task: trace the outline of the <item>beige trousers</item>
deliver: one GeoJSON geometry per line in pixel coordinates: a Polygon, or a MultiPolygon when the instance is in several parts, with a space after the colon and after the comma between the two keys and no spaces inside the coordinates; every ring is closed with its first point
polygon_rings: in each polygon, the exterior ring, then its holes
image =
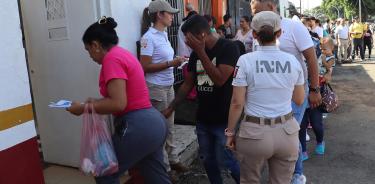
{"type": "Polygon", "coordinates": [[[290,184],[298,156],[299,142],[298,133],[300,128],[295,118],[293,118],[281,124],[267,125],[262,125],[249,122],[242,122],[240,128],[236,141],[237,158],[240,164],[240,171],[241,175],[240,184],[260,184],[261,176],[261,172],[266,162],[268,163],[269,169],[269,184],[290,184]]]}
{"type": "MultiPolygon", "coordinates": [[[[161,111],[165,110],[175,97],[175,93],[173,87],[174,86],[164,86],[156,85],[151,83],[147,83],[151,100],[153,107],[160,111],[161,111]]],[[[174,164],[180,162],[175,143],[175,139],[174,134],[175,136],[174,121],[174,113],[167,119],[168,127],[168,133],[164,149],[164,161],[167,166],[169,172],[170,170],[169,162],[170,163],[174,164]]]]}
{"type": "Polygon", "coordinates": [[[339,39],[338,42],[338,55],[337,53],[338,59],[339,61],[346,60],[348,58],[348,54],[349,40],[339,39]],[[342,59],[342,54],[345,57],[343,58],[342,59]]]}

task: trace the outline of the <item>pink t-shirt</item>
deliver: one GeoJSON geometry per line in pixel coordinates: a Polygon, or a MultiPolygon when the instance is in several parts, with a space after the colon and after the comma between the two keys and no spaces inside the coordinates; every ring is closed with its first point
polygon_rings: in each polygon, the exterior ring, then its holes
{"type": "Polygon", "coordinates": [[[145,80],[144,76],[144,72],[140,63],[130,52],[120,47],[116,46],[111,48],[104,58],[102,64],[99,81],[100,92],[103,97],[108,97],[107,86],[108,82],[113,79],[122,79],[126,80],[127,107],[121,112],[115,113],[113,114],[117,116],[122,115],[130,111],[147,108],[149,108],[152,106],[150,101],[148,89],[145,80]]]}

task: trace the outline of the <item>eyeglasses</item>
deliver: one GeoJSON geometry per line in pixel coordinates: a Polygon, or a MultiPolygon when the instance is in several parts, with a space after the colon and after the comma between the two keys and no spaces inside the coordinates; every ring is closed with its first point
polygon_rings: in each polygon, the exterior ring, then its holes
{"type": "Polygon", "coordinates": [[[100,24],[106,24],[107,22],[107,17],[106,16],[102,16],[98,21],[98,24],[102,25],[100,24]]]}

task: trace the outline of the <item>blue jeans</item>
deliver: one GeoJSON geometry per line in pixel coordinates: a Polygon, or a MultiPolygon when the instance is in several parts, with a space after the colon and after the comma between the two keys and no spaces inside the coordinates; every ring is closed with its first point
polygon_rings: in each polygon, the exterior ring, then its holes
{"type": "Polygon", "coordinates": [[[302,145],[302,151],[305,152],[306,152],[306,131],[309,123],[311,124],[314,132],[316,136],[316,139],[317,143],[322,143],[323,141],[324,131],[323,124],[323,120],[322,116],[323,116],[322,112],[317,108],[312,109],[308,108],[305,113],[302,123],[300,127],[301,127],[299,134],[299,138],[302,145]]]}
{"type": "Polygon", "coordinates": [[[202,161],[211,184],[224,184],[221,175],[221,171],[220,166],[223,166],[231,171],[231,176],[236,182],[238,184],[240,183],[240,168],[238,162],[231,151],[225,148],[226,140],[224,133],[227,124],[207,124],[197,122],[196,128],[199,146],[199,157],[201,161],[202,161]]]}
{"type": "MultiPolygon", "coordinates": [[[[305,99],[302,105],[298,105],[293,102],[292,103],[292,108],[294,116],[298,123],[301,124],[304,114],[306,110],[309,106],[308,95],[309,97],[309,91],[308,84],[306,81],[305,92],[305,99]]],[[[303,173],[303,169],[302,152],[302,148],[301,144],[300,144],[298,161],[297,159],[295,170],[294,173],[294,174],[298,174],[302,175],[303,173]]]]}

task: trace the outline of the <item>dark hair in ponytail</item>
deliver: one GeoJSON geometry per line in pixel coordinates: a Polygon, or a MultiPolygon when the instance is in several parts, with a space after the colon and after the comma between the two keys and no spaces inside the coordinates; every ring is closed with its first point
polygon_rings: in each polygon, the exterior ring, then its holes
{"type": "Polygon", "coordinates": [[[90,44],[94,41],[96,41],[100,42],[103,48],[107,49],[111,47],[113,45],[117,45],[119,40],[119,39],[115,30],[116,26],[117,28],[117,24],[116,22],[113,18],[109,17],[102,17],[99,21],[94,23],[88,27],[84,34],[82,38],[82,41],[86,44],[90,44]]]}
{"type": "Polygon", "coordinates": [[[157,13],[149,13],[149,11],[148,7],[146,7],[143,12],[141,28],[141,35],[144,35],[148,30],[151,26],[151,23],[155,23],[156,21],[156,19],[157,13]]]}
{"type": "Polygon", "coordinates": [[[274,32],[274,28],[272,26],[264,25],[266,26],[262,26],[260,30],[257,33],[257,34],[259,38],[259,40],[262,44],[269,43],[275,40],[277,36],[277,34],[280,30],[276,32],[274,32]]]}

